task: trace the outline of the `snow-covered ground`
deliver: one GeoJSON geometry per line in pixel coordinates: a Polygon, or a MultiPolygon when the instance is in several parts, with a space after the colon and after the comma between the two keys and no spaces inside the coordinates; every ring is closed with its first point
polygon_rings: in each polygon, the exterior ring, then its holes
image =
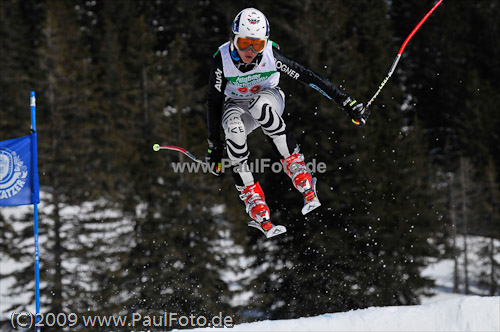
{"type": "MultiPolygon", "coordinates": [[[[453,287],[454,283],[453,279],[454,259],[443,259],[429,258],[427,267],[421,273],[422,276],[429,278],[435,281],[435,286],[432,290],[435,294],[430,297],[421,297],[422,304],[430,303],[446,299],[454,298],[462,295],[453,293],[453,287]]],[[[477,281],[481,272],[485,272],[490,267],[485,265],[485,258],[480,257],[478,254],[484,246],[488,245],[490,239],[478,236],[467,236],[468,250],[469,251],[468,258],[469,292],[474,295],[488,295],[488,290],[480,287],[477,281]]],[[[464,274],[464,257],[463,252],[457,257],[458,262],[459,286],[460,293],[465,293],[463,284],[464,274]]],[[[464,237],[459,235],[459,249],[463,246],[464,237]]],[[[496,248],[500,247],[500,240],[494,240],[496,248]]],[[[500,252],[495,257],[496,262],[500,261],[500,252]]]]}
{"type": "MultiPolygon", "coordinates": [[[[435,295],[421,298],[422,305],[406,306],[375,307],[344,312],[324,314],[312,317],[285,320],[265,321],[235,325],[233,331],[500,331],[500,296],[491,297],[485,296],[469,296],[453,293],[453,277],[454,261],[450,259],[438,260],[430,257],[430,264],[422,271],[422,275],[435,280],[435,288],[431,290],[435,295]]],[[[469,264],[469,273],[473,280],[483,268],[481,264],[482,260],[476,254],[488,239],[468,235],[467,239],[470,251],[469,264]]],[[[472,282],[469,290],[474,294],[486,294],[486,290],[479,288],[476,283],[472,282]]],[[[199,328],[191,331],[215,331],[223,329],[211,328],[199,328]]],[[[495,241],[496,248],[500,245],[500,241],[495,241]]],[[[459,273],[462,273],[463,266],[459,266],[459,273]]],[[[459,264],[463,261],[463,257],[459,256],[459,264]]]]}
{"type": "MultiPolygon", "coordinates": [[[[335,313],[325,314],[313,317],[286,320],[264,321],[235,325],[231,331],[315,331],[430,331],[500,331],[500,297],[461,296],[454,299],[440,301],[429,304],[410,306],[376,307],[351,311],[342,313],[335,313]]],[[[200,328],[192,331],[213,331],[222,330],[222,328],[200,328]]]]}

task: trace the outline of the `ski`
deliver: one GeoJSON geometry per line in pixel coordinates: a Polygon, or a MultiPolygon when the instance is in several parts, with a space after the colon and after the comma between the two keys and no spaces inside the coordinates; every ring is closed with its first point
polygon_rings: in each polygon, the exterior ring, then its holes
{"type": "Polygon", "coordinates": [[[251,220],[248,224],[249,227],[253,227],[258,229],[262,232],[263,232],[266,237],[269,238],[285,233],[287,231],[285,226],[279,225],[274,225],[273,223],[273,227],[268,230],[267,231],[263,229],[260,223],[254,220],[251,220]]]}
{"type": "Polygon", "coordinates": [[[304,195],[304,205],[301,211],[303,215],[305,215],[320,206],[321,206],[321,204],[317,196],[316,187],[317,178],[313,178],[312,181],[312,188],[308,189],[313,192],[311,192],[304,195]]]}

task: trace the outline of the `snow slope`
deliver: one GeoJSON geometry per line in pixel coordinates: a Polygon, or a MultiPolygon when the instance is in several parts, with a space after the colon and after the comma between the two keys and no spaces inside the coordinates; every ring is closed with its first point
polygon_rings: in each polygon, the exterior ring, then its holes
{"type": "MultiPolygon", "coordinates": [[[[423,305],[409,306],[375,307],[340,313],[325,314],[313,317],[286,320],[264,321],[235,325],[232,331],[500,331],[500,297],[463,296],[458,298],[423,305]]],[[[218,328],[202,328],[191,331],[212,331],[223,330],[218,328]]]]}

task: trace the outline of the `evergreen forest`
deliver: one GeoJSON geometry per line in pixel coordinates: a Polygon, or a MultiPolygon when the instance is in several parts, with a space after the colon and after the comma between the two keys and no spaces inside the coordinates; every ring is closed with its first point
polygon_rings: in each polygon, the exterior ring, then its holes
{"type": "MultiPolygon", "coordinates": [[[[307,161],[325,162],[327,171],[315,174],[322,206],[306,216],[301,215],[302,199],[285,173],[263,172],[256,175],[264,190],[274,223],[287,226],[287,233],[269,240],[246,224],[249,220],[229,172],[218,177],[205,173],[175,173],[171,163],[192,161],[178,151],[152,151],[153,143],[181,146],[202,159],[207,151],[206,100],[212,54],[229,39],[230,24],[239,11],[247,7],[259,8],[270,21],[271,37],[285,55],[321,75],[365,104],[378,89],[404,40],[436,1],[338,0],[181,1],[177,0],[0,0],[0,141],[30,134],[29,92],[36,90],[39,176],[41,193],[40,214],[40,260],[42,312],[92,313],[102,315],[172,312],[201,315],[232,315],[237,323],[268,319],[295,318],[368,307],[418,304],[433,286],[433,280],[420,275],[431,258],[452,258],[467,252],[467,235],[484,236],[481,252],[487,273],[478,274],[456,258],[454,291],[470,294],[469,284],[481,284],[487,295],[500,295],[500,249],[494,240],[500,240],[500,5],[497,0],[444,0],[408,43],[396,70],[371,107],[372,113],[365,126],[356,127],[334,101],[282,74],[280,84],[286,95],[285,122],[296,138],[307,161]]],[[[12,282],[5,297],[13,299],[0,318],[7,327],[9,312],[31,309],[34,300],[33,209],[0,208],[0,283],[12,282]],[[5,269],[6,261],[15,262],[17,269],[5,269]]],[[[251,160],[265,158],[280,162],[269,140],[259,129],[248,137],[251,160]]]]}

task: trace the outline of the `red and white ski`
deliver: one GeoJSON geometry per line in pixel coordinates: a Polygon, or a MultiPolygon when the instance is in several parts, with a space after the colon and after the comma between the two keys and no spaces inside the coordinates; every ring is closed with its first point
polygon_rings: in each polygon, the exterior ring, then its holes
{"type": "Polygon", "coordinates": [[[275,225],[268,221],[272,226],[266,230],[266,229],[263,228],[262,224],[254,220],[251,220],[248,224],[249,227],[253,227],[258,229],[265,234],[266,237],[269,238],[285,233],[287,231],[285,226],[279,225],[275,225]]]}

